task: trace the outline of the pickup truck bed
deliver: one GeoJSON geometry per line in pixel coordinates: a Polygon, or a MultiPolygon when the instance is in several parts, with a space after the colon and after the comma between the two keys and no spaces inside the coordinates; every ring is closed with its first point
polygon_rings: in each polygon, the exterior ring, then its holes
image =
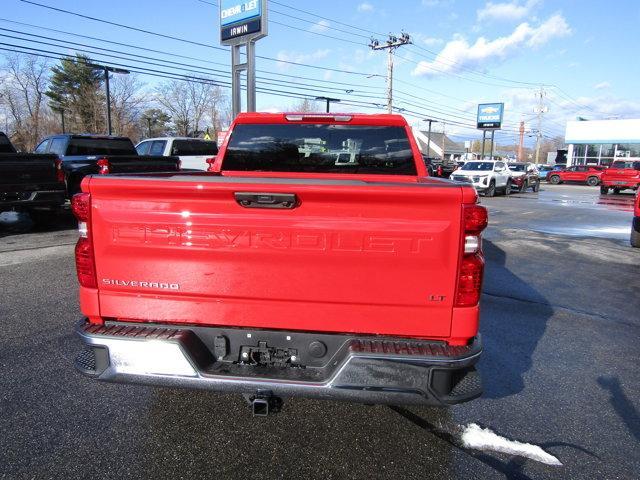
{"type": "MultiPolygon", "coordinates": [[[[483,261],[477,237],[486,224],[486,210],[476,205],[477,195],[472,187],[417,175],[357,174],[310,174],[309,146],[300,146],[301,172],[228,171],[222,175],[201,173],[152,175],[90,176],[83,183],[83,193],[74,198],[74,209],[86,234],[76,247],[82,309],[86,316],[77,329],[88,349],[78,363],[83,372],[104,380],[181,386],[239,392],[256,397],[265,389],[274,397],[297,395],[377,403],[451,404],[477,397],[482,390],[474,366],[481,351],[478,329],[478,303],[483,261]]],[[[391,139],[392,151],[377,167],[367,156],[367,172],[394,170],[400,156],[397,139],[391,139]]],[[[318,156],[333,159],[326,169],[353,168],[366,157],[349,156],[349,162],[329,148],[318,156]]],[[[246,167],[249,156],[243,150],[241,166],[246,167]]],[[[353,150],[354,142],[334,141],[353,150]]],[[[395,116],[382,118],[406,126],[395,116]]],[[[416,145],[415,150],[415,161],[422,163],[416,145]]],[[[314,145],[318,144],[315,133],[309,133],[314,145]]]]}

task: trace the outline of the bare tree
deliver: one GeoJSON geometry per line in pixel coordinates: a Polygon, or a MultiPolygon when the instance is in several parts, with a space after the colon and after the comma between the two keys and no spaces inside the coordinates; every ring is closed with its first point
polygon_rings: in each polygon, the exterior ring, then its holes
{"type": "Polygon", "coordinates": [[[192,115],[191,98],[187,82],[178,80],[171,80],[158,86],[156,90],[156,99],[170,114],[177,131],[176,132],[187,137],[192,126],[191,121],[192,115]]]}
{"type": "Polygon", "coordinates": [[[127,136],[133,139],[138,140],[143,133],[140,128],[140,121],[141,113],[146,106],[147,102],[145,97],[141,91],[143,85],[133,73],[129,75],[115,75],[111,83],[111,106],[113,127],[116,134],[127,136]]]}
{"type": "Polygon", "coordinates": [[[215,138],[218,132],[228,127],[232,120],[232,112],[230,98],[221,87],[215,86],[212,90],[208,106],[207,121],[212,130],[210,133],[215,138]]]}
{"type": "Polygon", "coordinates": [[[292,112],[302,113],[317,112],[318,110],[314,102],[304,97],[299,103],[293,105],[291,109],[292,112]]]}
{"type": "Polygon", "coordinates": [[[12,136],[14,142],[20,149],[28,151],[33,149],[42,135],[51,132],[43,130],[48,118],[52,117],[51,112],[46,103],[45,93],[48,83],[49,65],[46,59],[34,56],[23,56],[15,54],[5,56],[4,73],[0,90],[1,99],[5,109],[5,115],[10,117],[13,128],[12,136]]]}

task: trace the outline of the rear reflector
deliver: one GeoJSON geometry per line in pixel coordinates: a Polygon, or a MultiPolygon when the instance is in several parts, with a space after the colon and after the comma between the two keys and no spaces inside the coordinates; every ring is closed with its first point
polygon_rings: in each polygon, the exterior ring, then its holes
{"type": "Polygon", "coordinates": [[[93,288],[97,288],[96,274],[94,260],[94,255],[92,243],[89,238],[81,237],[78,241],[75,248],[75,256],[78,281],[82,287],[93,288]]]}
{"type": "Polygon", "coordinates": [[[456,296],[456,306],[463,307],[474,306],[478,304],[480,298],[484,265],[484,260],[479,254],[465,255],[462,259],[460,268],[456,296]]]}

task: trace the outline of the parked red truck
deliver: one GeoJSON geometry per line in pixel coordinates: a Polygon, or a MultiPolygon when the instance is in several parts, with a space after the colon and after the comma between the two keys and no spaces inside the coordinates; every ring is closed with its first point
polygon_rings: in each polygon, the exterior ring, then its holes
{"type": "Polygon", "coordinates": [[[608,194],[612,189],[614,194],[618,194],[621,190],[628,189],[637,190],[640,185],[640,161],[636,160],[615,160],[612,164],[603,174],[601,178],[601,194],[608,194]]]}
{"type": "Polygon", "coordinates": [[[471,186],[428,177],[419,150],[404,117],[393,115],[246,114],[237,116],[210,172],[88,176],[72,202],[81,233],[75,252],[83,319],[76,328],[86,347],[76,360],[77,369],[99,380],[206,389],[244,394],[258,415],[275,410],[283,397],[299,396],[369,403],[446,405],[472,400],[481,394],[481,381],[474,367],[482,350],[478,328],[479,304],[484,263],[480,238],[488,215],[471,186]]]}

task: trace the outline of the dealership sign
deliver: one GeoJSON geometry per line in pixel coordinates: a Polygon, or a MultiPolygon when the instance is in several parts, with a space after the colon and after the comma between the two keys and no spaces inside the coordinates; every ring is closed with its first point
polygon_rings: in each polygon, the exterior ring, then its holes
{"type": "Polygon", "coordinates": [[[220,36],[222,45],[235,45],[258,39],[267,35],[266,4],[266,0],[220,0],[220,36]]]}
{"type": "Polygon", "coordinates": [[[477,129],[500,129],[503,120],[504,104],[502,103],[493,103],[489,104],[482,104],[478,105],[477,120],[477,129]]]}

